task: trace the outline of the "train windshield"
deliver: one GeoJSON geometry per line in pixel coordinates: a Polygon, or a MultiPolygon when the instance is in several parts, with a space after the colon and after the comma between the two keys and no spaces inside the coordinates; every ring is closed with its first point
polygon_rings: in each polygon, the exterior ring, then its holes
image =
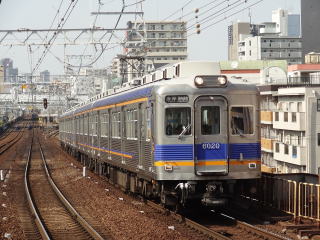
{"type": "Polygon", "coordinates": [[[253,107],[232,107],[231,110],[231,126],[232,134],[235,135],[249,134],[253,134],[253,107]]]}
{"type": "Polygon", "coordinates": [[[167,108],[165,112],[165,127],[166,135],[180,135],[183,131],[185,135],[190,135],[191,133],[191,108],[187,107],[180,107],[178,108],[167,108]],[[188,127],[187,131],[184,130],[188,127]]]}
{"type": "Polygon", "coordinates": [[[207,135],[220,134],[220,107],[218,106],[202,106],[201,109],[201,134],[203,135],[207,135]]]}

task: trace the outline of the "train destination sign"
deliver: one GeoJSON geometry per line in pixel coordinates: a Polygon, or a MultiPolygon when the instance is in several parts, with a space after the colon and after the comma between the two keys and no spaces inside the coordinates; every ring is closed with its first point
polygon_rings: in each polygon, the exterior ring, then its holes
{"type": "Polygon", "coordinates": [[[168,103],[188,103],[189,101],[189,97],[186,95],[169,95],[165,97],[165,102],[168,103]]]}

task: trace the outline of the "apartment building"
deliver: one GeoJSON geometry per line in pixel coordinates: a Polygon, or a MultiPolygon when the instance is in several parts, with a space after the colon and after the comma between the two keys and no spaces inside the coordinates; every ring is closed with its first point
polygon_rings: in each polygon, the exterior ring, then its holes
{"type": "Polygon", "coordinates": [[[293,65],[288,67],[289,77],[282,82],[271,84],[265,84],[259,86],[261,97],[261,132],[262,162],[279,173],[294,173],[303,172],[317,174],[320,166],[320,105],[320,76],[316,71],[320,72],[320,64],[310,67],[305,65],[293,65]],[[298,72],[300,74],[293,74],[298,72]]]}
{"type": "Polygon", "coordinates": [[[276,36],[266,35],[264,36],[260,36],[246,37],[238,42],[238,50],[239,60],[266,60],[270,59],[279,60],[286,60],[289,65],[294,64],[302,64],[302,58],[301,37],[294,37],[276,36]]]}
{"type": "Polygon", "coordinates": [[[255,24],[240,22],[235,23],[228,27],[228,54],[229,60],[286,60],[290,66],[290,64],[298,64],[302,63],[302,49],[300,33],[300,15],[296,14],[289,14],[287,10],[277,9],[272,12],[272,22],[264,22],[259,24],[255,24]]]}
{"type": "Polygon", "coordinates": [[[188,55],[187,52],[187,39],[186,22],[176,21],[149,21],[139,25],[138,29],[128,32],[128,42],[138,42],[144,39],[146,48],[141,53],[141,49],[133,48],[128,48],[127,52],[132,54],[137,53],[138,55],[145,54],[147,60],[154,64],[166,64],[186,60],[188,55]]]}

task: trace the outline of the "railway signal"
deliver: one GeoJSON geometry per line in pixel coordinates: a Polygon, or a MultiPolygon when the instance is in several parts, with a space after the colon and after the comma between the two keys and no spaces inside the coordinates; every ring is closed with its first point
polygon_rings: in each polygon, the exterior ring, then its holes
{"type": "Polygon", "coordinates": [[[43,102],[44,109],[47,109],[47,105],[48,105],[46,97],[45,99],[44,97],[43,102]]]}

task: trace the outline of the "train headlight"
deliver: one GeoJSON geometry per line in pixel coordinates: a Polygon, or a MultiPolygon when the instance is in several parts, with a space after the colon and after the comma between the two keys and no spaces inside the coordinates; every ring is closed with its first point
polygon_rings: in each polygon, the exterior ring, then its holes
{"type": "Polygon", "coordinates": [[[220,76],[219,78],[218,76],[218,81],[221,85],[225,85],[227,82],[227,80],[225,76],[220,76]]]}
{"type": "Polygon", "coordinates": [[[201,77],[196,77],[195,80],[195,84],[198,85],[203,85],[204,81],[205,80],[201,77]]]}

